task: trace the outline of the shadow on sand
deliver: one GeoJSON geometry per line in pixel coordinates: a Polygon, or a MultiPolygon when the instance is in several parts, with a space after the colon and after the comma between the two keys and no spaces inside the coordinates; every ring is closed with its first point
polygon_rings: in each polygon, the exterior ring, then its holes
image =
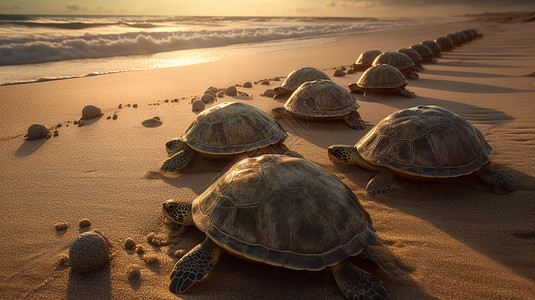
{"type": "Polygon", "coordinates": [[[72,300],[85,299],[112,299],[111,292],[111,280],[110,267],[109,262],[104,268],[99,270],[88,273],[79,273],[70,271],[68,282],[66,299],[72,300]]]}
{"type": "Polygon", "coordinates": [[[21,145],[15,152],[15,156],[18,157],[25,157],[30,155],[37,151],[47,140],[46,138],[40,138],[42,139],[32,140],[25,140],[21,145]]]}

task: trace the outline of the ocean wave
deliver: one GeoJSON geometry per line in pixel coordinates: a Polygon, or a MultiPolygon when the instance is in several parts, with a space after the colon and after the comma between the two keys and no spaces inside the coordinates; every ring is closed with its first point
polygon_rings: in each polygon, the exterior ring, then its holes
{"type": "Polygon", "coordinates": [[[133,55],[143,55],[161,52],[225,46],[236,44],[253,43],[294,38],[314,37],[322,35],[344,33],[357,31],[379,29],[394,25],[389,23],[349,23],[347,24],[317,25],[304,25],[273,27],[264,27],[218,30],[179,31],[165,32],[130,32],[115,34],[86,34],[79,36],[73,36],[42,38],[28,38],[0,39],[0,65],[9,65],[37,63],[88,58],[98,58],[133,55]]]}

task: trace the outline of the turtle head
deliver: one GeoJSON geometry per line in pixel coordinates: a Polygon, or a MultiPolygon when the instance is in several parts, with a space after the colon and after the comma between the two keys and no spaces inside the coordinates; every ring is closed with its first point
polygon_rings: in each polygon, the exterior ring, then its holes
{"type": "Polygon", "coordinates": [[[352,165],[356,165],[357,161],[360,157],[357,150],[354,146],[335,145],[328,147],[328,156],[330,160],[339,162],[352,165]]]}
{"type": "Polygon", "coordinates": [[[277,87],[273,89],[274,97],[275,98],[279,96],[283,95],[289,92],[288,90],[282,87],[277,87]]]}
{"type": "Polygon", "coordinates": [[[169,140],[166,144],[166,150],[169,156],[170,157],[182,150],[185,143],[179,139],[177,138],[176,138],[169,140]]]}
{"type": "Polygon", "coordinates": [[[193,204],[189,201],[170,199],[163,203],[162,211],[163,215],[172,221],[181,225],[190,226],[195,226],[193,219],[191,209],[193,204]]]}

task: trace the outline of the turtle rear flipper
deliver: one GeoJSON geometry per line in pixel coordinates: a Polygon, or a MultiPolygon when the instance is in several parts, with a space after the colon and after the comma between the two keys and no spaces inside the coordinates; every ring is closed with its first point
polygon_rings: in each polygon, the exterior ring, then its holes
{"type": "Polygon", "coordinates": [[[331,268],[336,281],[341,291],[347,299],[389,299],[389,296],[381,280],[373,276],[367,272],[359,268],[347,261],[343,261],[340,263],[332,267],[331,268]]]}
{"type": "Polygon", "coordinates": [[[413,98],[417,96],[416,95],[414,92],[411,92],[405,89],[401,90],[400,93],[404,96],[409,98],[413,98]]]}
{"type": "Polygon", "coordinates": [[[175,154],[165,161],[163,163],[160,169],[163,172],[175,172],[181,169],[188,164],[191,159],[193,158],[194,154],[192,150],[188,149],[183,149],[175,154]]]}
{"type": "Polygon", "coordinates": [[[356,130],[362,130],[366,129],[366,125],[364,121],[361,119],[360,114],[356,111],[355,111],[350,114],[344,119],[347,124],[352,128],[356,130]]]}
{"type": "Polygon", "coordinates": [[[373,178],[369,181],[366,187],[366,191],[372,195],[372,196],[376,196],[384,194],[389,194],[392,190],[393,172],[383,167],[380,172],[373,178]]]}
{"type": "Polygon", "coordinates": [[[506,194],[515,190],[513,183],[513,179],[507,174],[503,172],[494,170],[486,165],[476,172],[476,175],[480,177],[483,180],[489,183],[493,186],[493,191],[497,194],[506,194]]]}
{"type": "Polygon", "coordinates": [[[203,242],[195,247],[177,262],[170,276],[171,280],[169,284],[169,290],[173,293],[184,293],[195,283],[200,281],[214,268],[218,260],[220,253],[220,249],[213,241],[208,238],[206,238],[203,242]]]}

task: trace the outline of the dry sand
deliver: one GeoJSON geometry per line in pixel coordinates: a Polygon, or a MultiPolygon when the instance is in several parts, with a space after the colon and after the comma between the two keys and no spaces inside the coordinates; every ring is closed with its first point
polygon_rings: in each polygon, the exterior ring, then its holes
{"type": "MultiPolygon", "coordinates": [[[[332,75],[334,67],[351,64],[361,52],[370,49],[395,50],[460,29],[474,27],[485,33],[484,37],[444,54],[437,64],[427,64],[419,79],[410,81],[408,88],[419,96],[410,100],[400,96],[356,95],[362,117],[370,125],[366,131],[354,131],[342,122],[316,122],[280,121],[290,134],[286,142],[289,148],[322,165],[335,174],[355,192],[373,219],[381,243],[372,247],[385,266],[386,272],[370,268],[382,280],[393,299],[534,299],[535,291],[535,76],[524,76],[535,71],[535,23],[468,23],[460,22],[407,27],[341,36],[336,43],[309,48],[228,59],[204,64],[59,81],[0,87],[1,118],[0,131],[1,182],[0,187],[0,298],[105,299],[113,298],[176,299],[167,289],[168,276],[178,257],[204,239],[196,228],[180,229],[165,224],[160,212],[161,203],[168,198],[192,199],[204,191],[232,162],[210,162],[196,158],[180,177],[169,179],[145,179],[143,173],[156,168],[167,157],[163,146],[166,140],[179,136],[196,116],[191,110],[190,97],[201,95],[208,86],[221,87],[285,75],[298,67],[315,66],[332,75]],[[460,114],[481,130],[492,148],[491,159],[496,167],[509,173],[517,182],[517,191],[506,195],[493,195],[491,188],[472,176],[450,181],[427,183],[401,180],[391,196],[374,199],[364,193],[365,184],[375,174],[355,167],[335,165],[327,159],[326,148],[333,144],[353,144],[375,124],[393,111],[420,104],[440,105],[460,114]],[[113,245],[113,258],[104,269],[91,274],[75,274],[63,263],[70,244],[82,231],[99,229],[113,245]],[[58,136],[47,140],[23,141],[26,128],[35,122],[51,127],[61,123],[58,136]],[[67,122],[80,119],[82,107],[89,104],[100,106],[105,116],[79,127],[67,122]],[[126,238],[131,238],[146,251],[141,253],[123,248],[126,238]],[[140,122],[158,115],[163,123],[156,127],[145,127],[140,122]],[[56,232],[54,224],[67,221],[69,229],[56,232]],[[77,223],[84,218],[91,220],[91,226],[80,228],[77,223]],[[163,246],[153,246],[147,242],[147,234],[152,242],[163,246]],[[107,119],[116,114],[117,120],[107,119]],[[164,102],[177,98],[178,102],[164,102]]],[[[212,274],[181,297],[185,299],[336,299],[342,297],[330,272],[298,272],[249,263],[224,253],[212,274]]],[[[281,83],[272,81],[270,86],[255,85],[251,88],[237,88],[251,96],[224,97],[218,101],[243,101],[267,111],[283,103],[258,95],[281,83]]],[[[358,79],[361,72],[332,79],[343,86],[358,79]]]]}

